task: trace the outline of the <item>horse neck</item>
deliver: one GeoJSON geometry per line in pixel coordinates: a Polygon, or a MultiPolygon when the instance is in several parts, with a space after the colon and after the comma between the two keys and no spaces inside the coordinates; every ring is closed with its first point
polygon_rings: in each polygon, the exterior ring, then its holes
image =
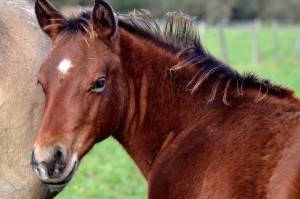
{"type": "Polygon", "coordinates": [[[198,99],[191,97],[191,93],[183,86],[176,81],[176,77],[173,76],[169,69],[179,62],[178,58],[173,54],[151,42],[134,36],[124,30],[120,29],[120,44],[121,50],[120,55],[123,66],[125,86],[128,90],[126,98],[125,111],[121,126],[119,132],[114,136],[123,146],[136,163],[145,177],[148,178],[151,172],[151,167],[166,146],[182,132],[184,126],[187,126],[193,119],[201,106],[198,99]],[[190,106],[194,103],[194,107],[190,106]]]}

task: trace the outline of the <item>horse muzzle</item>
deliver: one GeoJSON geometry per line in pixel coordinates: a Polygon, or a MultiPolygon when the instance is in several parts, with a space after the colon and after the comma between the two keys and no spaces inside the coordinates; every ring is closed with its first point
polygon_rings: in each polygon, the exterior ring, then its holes
{"type": "Polygon", "coordinates": [[[66,152],[63,147],[57,146],[52,150],[37,150],[33,149],[31,157],[31,164],[33,169],[42,182],[49,185],[56,186],[64,186],[71,180],[75,173],[78,165],[77,160],[75,156],[67,163],[67,156],[66,152]]]}

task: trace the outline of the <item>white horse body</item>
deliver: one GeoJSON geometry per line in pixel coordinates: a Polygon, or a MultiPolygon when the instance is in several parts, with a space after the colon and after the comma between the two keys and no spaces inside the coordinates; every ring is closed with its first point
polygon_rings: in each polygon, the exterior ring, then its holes
{"type": "Polygon", "coordinates": [[[50,43],[44,34],[40,29],[34,13],[34,1],[30,0],[0,0],[0,82],[0,153],[0,198],[20,198],[33,199],[45,197],[46,188],[36,176],[32,170],[29,162],[32,148],[40,122],[43,113],[44,99],[42,92],[37,88],[36,82],[36,78],[41,62],[46,56],[50,48],[50,43]]]}

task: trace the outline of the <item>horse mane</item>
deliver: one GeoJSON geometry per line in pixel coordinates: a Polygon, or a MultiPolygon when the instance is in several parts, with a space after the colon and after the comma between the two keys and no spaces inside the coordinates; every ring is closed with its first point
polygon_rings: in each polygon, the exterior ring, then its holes
{"type": "MultiPolygon", "coordinates": [[[[255,74],[249,73],[241,74],[226,64],[212,56],[203,46],[199,35],[194,24],[196,18],[185,15],[184,13],[170,12],[165,15],[164,25],[162,26],[154,19],[148,11],[143,10],[140,12],[135,11],[126,15],[118,15],[118,26],[133,34],[151,41],[161,47],[179,56],[183,61],[170,69],[173,70],[179,70],[192,65],[198,68],[199,70],[188,84],[187,87],[193,93],[197,91],[204,81],[213,76],[215,82],[208,100],[213,101],[216,95],[218,89],[222,82],[225,86],[223,100],[225,104],[229,104],[227,101],[227,91],[230,85],[236,87],[238,94],[243,96],[243,90],[246,88],[260,89],[256,100],[260,101],[268,94],[281,98],[294,97],[294,92],[290,90],[274,84],[270,80],[258,78],[255,74]]],[[[64,26],[65,32],[71,32],[75,31],[88,34],[90,37],[94,37],[94,32],[90,21],[91,17],[91,12],[86,12],[81,14],[81,17],[69,19],[64,26]]]]}
{"type": "Polygon", "coordinates": [[[268,94],[282,98],[293,96],[293,91],[274,84],[269,80],[259,78],[251,73],[241,74],[210,54],[203,46],[199,35],[194,24],[195,18],[186,15],[182,13],[173,12],[165,14],[165,19],[164,26],[160,26],[151,16],[146,10],[142,12],[135,12],[125,15],[119,17],[119,26],[131,33],[147,39],[172,52],[183,58],[183,61],[170,69],[173,70],[179,70],[192,64],[193,65],[199,68],[199,71],[188,84],[192,93],[196,92],[197,90],[208,77],[213,76],[215,80],[215,82],[208,101],[214,100],[219,86],[221,82],[226,83],[223,100],[228,105],[226,98],[228,86],[235,84],[239,95],[243,95],[243,88],[255,88],[259,89],[259,93],[257,97],[257,101],[261,100],[268,94]]]}

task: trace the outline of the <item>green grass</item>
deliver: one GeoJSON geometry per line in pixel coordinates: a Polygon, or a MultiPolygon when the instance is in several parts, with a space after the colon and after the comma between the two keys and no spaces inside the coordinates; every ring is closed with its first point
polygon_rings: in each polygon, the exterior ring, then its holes
{"type": "MultiPolygon", "coordinates": [[[[114,199],[141,199],[146,198],[147,192],[146,182],[132,161],[119,144],[110,138],[94,147],[83,160],[75,177],[61,194],[56,198],[61,199],[91,199],[95,198],[114,199]]],[[[295,47],[295,42],[300,33],[299,29],[293,28],[280,28],[279,37],[279,58],[275,60],[274,55],[272,31],[270,27],[263,27],[259,33],[259,42],[261,61],[257,64],[252,63],[252,44],[251,40],[252,36],[251,29],[247,28],[232,28],[226,30],[226,36],[228,52],[228,61],[231,66],[241,72],[247,71],[256,73],[259,77],[270,79],[274,82],[286,86],[295,90],[299,96],[300,92],[300,54],[296,56],[294,51],[295,47]]],[[[215,28],[208,28],[204,35],[203,41],[207,49],[213,54],[221,59],[218,32],[215,28]]]]}

